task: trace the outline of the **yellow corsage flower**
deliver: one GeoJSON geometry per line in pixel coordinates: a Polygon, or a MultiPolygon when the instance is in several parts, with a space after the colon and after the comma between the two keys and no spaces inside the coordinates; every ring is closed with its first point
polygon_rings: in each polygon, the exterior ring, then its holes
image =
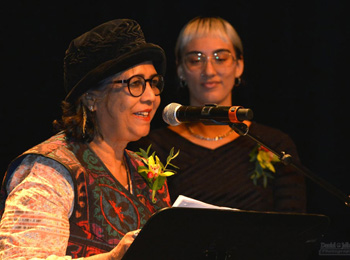
{"type": "Polygon", "coordinates": [[[263,179],[263,185],[266,189],[268,181],[268,178],[273,178],[275,177],[271,174],[275,172],[275,168],[273,164],[277,162],[280,162],[280,160],[277,155],[276,155],[262,145],[257,145],[252,151],[249,155],[250,157],[250,162],[252,162],[255,164],[255,168],[254,172],[250,175],[250,177],[253,181],[253,182],[256,186],[257,184],[258,179],[262,177],[263,179]]]}
{"type": "Polygon", "coordinates": [[[145,165],[145,166],[138,166],[138,172],[145,180],[147,184],[152,191],[152,203],[156,203],[155,196],[156,191],[162,188],[167,177],[174,175],[176,171],[172,169],[167,169],[168,165],[178,169],[178,167],[169,162],[178,156],[179,151],[174,155],[174,146],[170,151],[169,155],[167,158],[165,166],[160,160],[154,151],[150,156],[148,155],[151,147],[150,144],[146,151],[140,148],[140,152],[136,152],[142,159],[145,165]]]}

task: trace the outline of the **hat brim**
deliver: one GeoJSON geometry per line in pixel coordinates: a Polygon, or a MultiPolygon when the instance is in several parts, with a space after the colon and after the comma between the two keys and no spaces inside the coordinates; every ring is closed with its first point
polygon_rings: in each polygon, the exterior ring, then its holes
{"type": "Polygon", "coordinates": [[[100,81],[119,72],[121,72],[138,64],[147,61],[152,61],[153,64],[158,74],[164,75],[166,66],[166,57],[163,49],[156,45],[151,43],[146,43],[138,48],[115,59],[113,59],[101,64],[97,67],[86,74],[71,90],[66,97],[64,101],[73,102],[79,97],[87,91],[96,87],[100,81]]]}

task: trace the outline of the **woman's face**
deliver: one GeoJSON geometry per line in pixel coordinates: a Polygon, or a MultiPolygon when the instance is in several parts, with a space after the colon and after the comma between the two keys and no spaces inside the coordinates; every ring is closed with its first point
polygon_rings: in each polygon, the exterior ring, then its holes
{"type": "Polygon", "coordinates": [[[103,81],[107,84],[105,92],[108,93],[103,95],[101,99],[95,103],[95,109],[99,128],[105,140],[124,141],[128,142],[137,140],[142,137],[148,134],[150,129],[150,123],[160,103],[160,95],[156,96],[150,85],[150,82],[146,82],[146,87],[144,92],[140,97],[135,97],[130,94],[126,83],[110,83],[113,81],[126,80],[133,76],[138,75],[142,77],[146,80],[157,74],[157,73],[152,63],[148,62],[139,64],[123,72],[117,76],[112,76],[103,81]]]}
{"type": "Polygon", "coordinates": [[[190,104],[200,106],[210,103],[221,105],[231,106],[232,89],[235,83],[235,78],[240,77],[243,72],[243,60],[236,60],[237,58],[232,44],[228,39],[224,40],[218,37],[206,36],[207,37],[196,38],[192,39],[185,48],[182,59],[183,61],[178,68],[178,74],[188,85],[190,96],[190,104]],[[208,59],[202,66],[197,66],[195,69],[185,65],[185,60],[191,53],[195,53],[195,57],[200,53],[205,55],[208,59]],[[227,54],[227,50],[231,54],[229,58],[231,62],[222,63],[218,60],[215,61],[213,55],[216,53],[220,53],[222,51],[227,54]]]}

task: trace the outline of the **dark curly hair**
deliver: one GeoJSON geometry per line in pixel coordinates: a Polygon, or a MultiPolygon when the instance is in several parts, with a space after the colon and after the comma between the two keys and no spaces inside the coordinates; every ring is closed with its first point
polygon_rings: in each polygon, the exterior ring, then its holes
{"type": "Polygon", "coordinates": [[[96,122],[95,112],[91,112],[82,101],[82,97],[80,97],[75,104],[70,103],[66,101],[62,101],[61,105],[62,111],[62,116],[60,120],[53,120],[53,126],[56,131],[62,131],[66,134],[67,138],[82,142],[88,142],[92,141],[95,136],[99,133],[98,128],[96,122]]]}

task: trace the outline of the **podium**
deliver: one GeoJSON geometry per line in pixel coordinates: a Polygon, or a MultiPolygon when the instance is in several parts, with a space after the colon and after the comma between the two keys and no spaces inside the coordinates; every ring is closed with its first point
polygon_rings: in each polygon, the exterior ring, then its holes
{"type": "Polygon", "coordinates": [[[252,260],[259,259],[298,260],[307,259],[313,251],[327,229],[329,224],[329,218],[324,215],[293,213],[260,212],[254,211],[213,209],[172,207],[163,209],[153,214],[129,248],[122,260],[134,260],[138,259],[147,260],[206,260],[213,259],[217,260],[244,259],[252,260]]]}

